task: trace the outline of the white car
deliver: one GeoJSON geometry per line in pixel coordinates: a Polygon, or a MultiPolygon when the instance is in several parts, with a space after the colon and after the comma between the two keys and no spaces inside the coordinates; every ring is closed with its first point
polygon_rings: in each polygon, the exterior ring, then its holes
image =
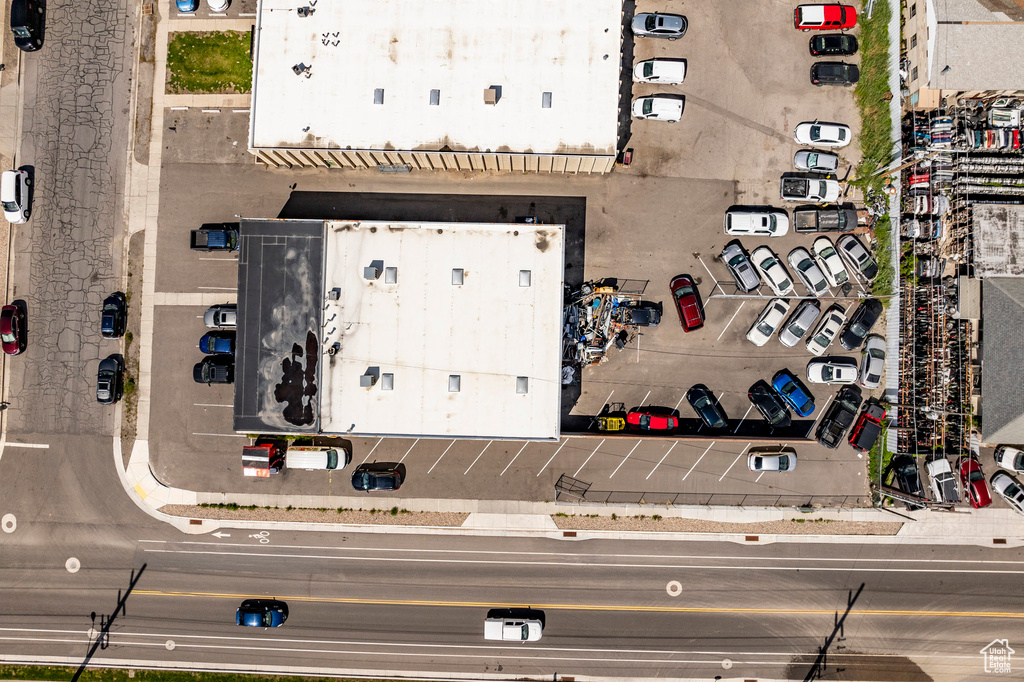
{"type": "Polygon", "coordinates": [[[763,279],[777,296],[783,297],[793,292],[793,283],[791,278],[776,254],[769,247],[760,246],[751,255],[751,260],[762,275],[763,279]]]}
{"type": "Polygon", "coordinates": [[[999,446],[995,452],[995,463],[1000,467],[1011,471],[1020,472],[1024,472],[1024,453],[1020,449],[1008,446],[999,446]]]}
{"type": "Polygon", "coordinates": [[[749,207],[733,207],[726,212],[724,224],[726,235],[746,235],[772,237],[779,237],[788,234],[790,227],[790,221],[787,211],[769,206],[753,206],[749,207]]]}
{"type": "Polygon", "coordinates": [[[778,328],[790,308],[790,304],[788,300],[781,298],[775,298],[770,300],[768,304],[752,325],[746,336],[747,340],[759,347],[764,346],[778,328]]]}
{"type": "Polygon", "coordinates": [[[674,96],[656,95],[634,98],[632,105],[632,115],[636,118],[676,122],[680,120],[684,107],[684,98],[674,96]]]}
{"type": "Polygon", "coordinates": [[[806,344],[807,350],[817,356],[821,356],[830,345],[836,337],[846,320],[845,309],[840,304],[835,304],[826,310],[821,321],[811,334],[806,344]]]}
{"type": "Polygon", "coordinates": [[[804,337],[808,330],[812,328],[820,313],[820,308],[816,300],[804,299],[796,308],[779,332],[779,340],[785,347],[793,347],[804,337]]]}
{"type": "Polygon", "coordinates": [[[997,472],[990,480],[991,488],[1002,497],[1005,502],[1012,508],[1019,513],[1024,514],[1024,491],[1019,482],[1012,477],[1002,472],[997,472]]]}
{"type": "Polygon", "coordinates": [[[540,620],[532,619],[522,619],[510,617],[508,618],[486,618],[484,624],[484,639],[494,641],[516,641],[520,642],[540,640],[542,636],[543,624],[540,620]]]}
{"type": "Polygon", "coordinates": [[[815,260],[831,287],[840,287],[849,281],[849,275],[840,256],[829,239],[825,237],[819,237],[814,242],[811,250],[815,260]]]}
{"type": "Polygon", "coordinates": [[[834,173],[838,170],[839,158],[836,154],[829,152],[820,152],[816,150],[801,150],[796,153],[793,160],[794,168],[799,171],[814,172],[819,172],[829,174],[834,173]]]}
{"type": "Polygon", "coordinates": [[[871,390],[878,388],[884,368],[886,352],[886,345],[883,337],[874,334],[868,336],[863,350],[859,386],[871,390]]]}
{"type": "Polygon", "coordinates": [[[840,357],[829,357],[813,360],[807,364],[806,371],[807,378],[811,383],[828,384],[854,384],[858,378],[858,369],[856,360],[852,358],[840,357]]]}
{"type": "Polygon", "coordinates": [[[675,84],[683,83],[686,72],[686,61],[681,59],[673,59],[657,58],[641,61],[636,64],[633,71],[633,81],[638,83],[675,84]]]}
{"type": "Polygon", "coordinates": [[[229,6],[229,0],[207,0],[208,7],[211,12],[223,12],[227,10],[229,6]]]}
{"type": "Polygon", "coordinates": [[[764,454],[752,453],[748,455],[748,470],[756,472],[766,471],[785,472],[794,470],[797,463],[797,456],[795,451],[787,450],[778,454],[764,454]]]}
{"type": "Polygon", "coordinates": [[[788,262],[811,295],[818,297],[827,292],[829,284],[821,270],[811,257],[807,250],[802,247],[797,247],[788,254],[788,262]]]}
{"type": "Polygon", "coordinates": [[[872,280],[877,274],[878,270],[877,263],[859,240],[852,235],[843,235],[837,241],[837,250],[843,258],[857,274],[867,280],[872,280]]]}
{"type": "Polygon", "coordinates": [[[21,224],[27,222],[30,216],[29,201],[29,186],[32,182],[26,170],[7,170],[0,173],[0,200],[2,204],[6,220],[12,224],[21,224]]]}
{"type": "Polygon", "coordinates": [[[797,143],[812,146],[837,148],[849,145],[852,141],[852,135],[849,127],[845,125],[836,123],[820,123],[815,121],[799,123],[795,130],[794,138],[797,143]]]}

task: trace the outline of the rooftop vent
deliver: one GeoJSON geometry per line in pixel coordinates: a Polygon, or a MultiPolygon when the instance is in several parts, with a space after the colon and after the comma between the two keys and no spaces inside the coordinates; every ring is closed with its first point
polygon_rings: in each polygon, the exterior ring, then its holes
{"type": "Polygon", "coordinates": [[[552,93],[548,91],[542,92],[542,108],[551,108],[552,100],[552,93]]]}
{"type": "Polygon", "coordinates": [[[310,16],[316,10],[308,6],[297,7],[297,17],[304,18],[310,16]]]}
{"type": "Polygon", "coordinates": [[[532,279],[532,270],[519,270],[519,287],[530,287],[532,279]]]}
{"type": "Polygon", "coordinates": [[[529,382],[528,377],[522,376],[518,376],[516,382],[516,394],[528,394],[528,384],[529,382]]]}
{"type": "Polygon", "coordinates": [[[381,390],[389,391],[393,390],[394,378],[393,373],[383,373],[381,379],[381,390]]]}
{"type": "Polygon", "coordinates": [[[305,64],[301,62],[292,67],[293,72],[298,76],[304,75],[308,79],[311,75],[311,66],[305,64]]]}
{"type": "Polygon", "coordinates": [[[376,381],[376,377],[372,374],[367,373],[360,376],[360,387],[366,388],[370,388],[374,385],[376,381]]]}
{"type": "Polygon", "coordinates": [[[448,384],[448,392],[460,392],[461,386],[461,375],[449,375],[448,384]]]}
{"type": "Polygon", "coordinates": [[[501,97],[501,86],[493,85],[485,89],[484,94],[484,101],[485,105],[496,105],[501,97]]]}
{"type": "Polygon", "coordinates": [[[464,281],[464,270],[460,268],[454,268],[452,271],[452,286],[459,286],[463,285],[464,281]]]}
{"type": "Polygon", "coordinates": [[[330,301],[336,301],[340,300],[341,290],[338,286],[330,290],[328,297],[330,301]]]}
{"type": "Polygon", "coordinates": [[[384,88],[378,88],[374,90],[374,104],[379,105],[383,105],[384,101],[384,88]]]}
{"type": "Polygon", "coordinates": [[[433,106],[438,106],[440,97],[440,89],[431,89],[429,99],[429,104],[433,106]]]}
{"type": "Polygon", "coordinates": [[[368,280],[375,280],[379,278],[380,274],[379,268],[376,265],[364,266],[363,277],[368,280]]]}
{"type": "Polygon", "coordinates": [[[397,284],[397,267],[385,267],[385,284],[397,284]]]}

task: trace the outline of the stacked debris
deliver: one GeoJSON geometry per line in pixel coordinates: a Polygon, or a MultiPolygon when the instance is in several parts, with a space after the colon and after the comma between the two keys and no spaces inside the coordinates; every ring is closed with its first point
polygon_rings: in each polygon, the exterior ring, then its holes
{"type": "Polygon", "coordinates": [[[634,338],[638,327],[651,327],[659,325],[663,311],[661,302],[644,301],[642,295],[648,282],[633,280],[604,280],[584,283],[579,290],[570,292],[565,303],[563,334],[563,367],[569,366],[575,369],[608,361],[608,351],[614,346],[621,349],[634,338]]]}

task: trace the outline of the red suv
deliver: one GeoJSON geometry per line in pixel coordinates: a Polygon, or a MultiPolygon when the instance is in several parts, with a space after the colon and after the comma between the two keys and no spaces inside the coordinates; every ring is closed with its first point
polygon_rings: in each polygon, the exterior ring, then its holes
{"type": "Polygon", "coordinates": [[[5,305],[0,310],[0,338],[3,352],[9,355],[18,355],[25,349],[26,341],[24,313],[20,307],[15,305],[5,305]]]}
{"type": "Polygon", "coordinates": [[[962,457],[958,464],[958,470],[962,487],[966,492],[969,502],[973,508],[979,508],[989,506],[992,500],[987,484],[979,463],[975,458],[962,457]]]}
{"type": "Polygon", "coordinates": [[[678,427],[678,420],[675,416],[656,413],[648,409],[640,408],[628,411],[626,421],[628,427],[634,430],[649,431],[671,431],[678,427]]]}
{"type": "Polygon", "coordinates": [[[812,4],[800,5],[795,9],[794,18],[794,27],[804,31],[815,30],[841,30],[850,29],[856,26],[856,11],[853,7],[834,3],[827,4],[812,4]]]}
{"type": "Polygon", "coordinates": [[[867,401],[861,414],[851,432],[849,438],[850,445],[857,450],[868,451],[873,447],[882,431],[882,421],[886,415],[886,410],[873,398],[867,401]]]}
{"type": "Polygon", "coordinates": [[[689,332],[702,328],[704,324],[704,313],[697,288],[692,278],[686,275],[680,275],[671,281],[670,286],[676,305],[684,332],[689,332]]]}

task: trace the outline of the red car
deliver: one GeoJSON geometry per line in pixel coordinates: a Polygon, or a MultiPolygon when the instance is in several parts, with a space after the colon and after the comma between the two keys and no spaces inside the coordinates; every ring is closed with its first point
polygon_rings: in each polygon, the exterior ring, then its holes
{"type": "Polygon", "coordinates": [[[965,490],[970,503],[973,508],[979,508],[989,506],[992,500],[986,481],[978,461],[972,458],[963,457],[959,460],[958,467],[962,488],[965,490]]]}
{"type": "Polygon", "coordinates": [[[638,408],[627,413],[626,421],[628,427],[635,430],[648,431],[671,431],[677,428],[678,424],[678,418],[670,415],[655,413],[649,410],[638,408]]]}
{"type": "Polygon", "coordinates": [[[671,281],[670,286],[684,332],[690,332],[702,328],[704,324],[704,314],[698,290],[692,278],[686,275],[680,275],[671,281]]]}
{"type": "Polygon", "coordinates": [[[25,324],[24,313],[20,307],[13,305],[5,305],[0,310],[0,339],[4,353],[11,355],[18,355],[25,349],[26,343],[25,324]]]}
{"type": "Polygon", "coordinates": [[[850,29],[856,26],[856,11],[853,7],[834,3],[827,4],[810,4],[800,5],[795,9],[794,18],[794,27],[804,31],[815,30],[843,30],[850,29]]]}

